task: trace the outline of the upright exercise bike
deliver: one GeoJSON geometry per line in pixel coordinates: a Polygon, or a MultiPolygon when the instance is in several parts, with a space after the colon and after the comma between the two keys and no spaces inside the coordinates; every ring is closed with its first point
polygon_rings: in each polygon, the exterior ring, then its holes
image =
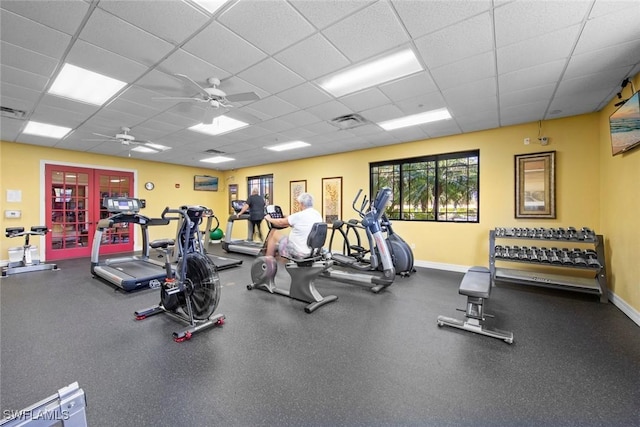
{"type": "Polygon", "coordinates": [[[376,294],[393,283],[397,274],[404,276],[411,274],[414,270],[413,264],[414,260],[412,252],[408,244],[393,231],[391,223],[384,214],[386,207],[392,196],[391,188],[385,187],[380,190],[376,196],[375,200],[369,204],[365,195],[359,209],[356,205],[363,190],[359,190],[352,204],[353,209],[360,215],[362,221],[350,221],[346,223],[339,221],[334,223],[329,246],[331,250],[336,231],[341,233],[345,242],[343,246],[344,254],[332,252],[329,254],[335,265],[323,272],[323,276],[340,281],[367,286],[376,294]],[[357,228],[365,229],[369,250],[362,246],[358,236],[356,245],[351,245],[348,241],[348,236],[351,229],[357,235],[357,228]]]}
{"type": "Polygon", "coordinates": [[[167,224],[172,220],[178,220],[180,224],[176,239],[160,239],[149,243],[152,248],[164,251],[165,266],[167,277],[160,286],[160,301],[158,305],[135,312],[136,319],[141,320],[160,313],[164,313],[189,326],[173,333],[174,341],[179,342],[190,339],[194,333],[219,325],[224,325],[225,314],[213,314],[219,302],[221,290],[219,277],[215,264],[206,254],[201,243],[201,234],[199,227],[206,210],[203,206],[183,206],[178,209],[165,208],[161,217],[167,224]],[[170,254],[173,245],[178,245],[178,259],[174,275],[170,254]]]}

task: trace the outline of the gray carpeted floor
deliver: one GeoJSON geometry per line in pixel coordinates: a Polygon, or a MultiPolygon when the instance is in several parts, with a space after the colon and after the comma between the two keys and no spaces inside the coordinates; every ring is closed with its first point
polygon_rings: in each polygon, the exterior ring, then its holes
{"type": "Polygon", "coordinates": [[[462,274],[420,268],[411,278],[399,279],[384,292],[376,295],[361,287],[322,280],[317,283],[322,294],[336,294],[340,299],[306,315],[303,303],[257,290],[247,291],[253,257],[236,255],[245,261],[241,267],[220,271],[223,287],[219,310],[227,316],[225,325],[195,335],[189,342],[175,343],[170,335],[180,325],[163,315],[135,322],[133,311],[158,303],[158,290],[122,293],[90,276],[89,259],[60,262],[61,271],[14,275],[0,281],[1,314],[1,410],[19,410],[54,393],[60,388],[77,380],[86,393],[89,426],[550,426],[631,426],[640,424],[640,328],[612,304],[601,304],[595,296],[520,286],[499,285],[493,289],[486,311],[497,316],[486,325],[514,332],[515,344],[435,324],[438,315],[462,318],[465,298],[456,293],[462,274]]]}

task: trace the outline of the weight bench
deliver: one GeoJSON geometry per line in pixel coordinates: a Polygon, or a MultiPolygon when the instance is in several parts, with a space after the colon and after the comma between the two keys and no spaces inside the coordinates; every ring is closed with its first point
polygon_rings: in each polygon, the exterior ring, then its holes
{"type": "Polygon", "coordinates": [[[484,313],[484,300],[489,298],[491,290],[491,277],[489,269],[479,266],[474,266],[469,269],[463,278],[459,288],[459,294],[467,296],[467,301],[465,315],[468,320],[464,321],[444,316],[438,316],[437,322],[438,326],[449,326],[500,339],[510,344],[513,344],[513,333],[494,329],[484,328],[483,323],[485,316],[492,317],[494,316],[484,313]]]}

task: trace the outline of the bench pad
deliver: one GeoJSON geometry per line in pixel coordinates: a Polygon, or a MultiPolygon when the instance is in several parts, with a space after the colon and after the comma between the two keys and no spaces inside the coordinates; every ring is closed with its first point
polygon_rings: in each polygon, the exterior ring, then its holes
{"type": "Polygon", "coordinates": [[[474,266],[469,269],[463,278],[459,288],[459,294],[472,297],[483,298],[489,298],[491,287],[490,272],[488,268],[479,266],[474,266]]]}

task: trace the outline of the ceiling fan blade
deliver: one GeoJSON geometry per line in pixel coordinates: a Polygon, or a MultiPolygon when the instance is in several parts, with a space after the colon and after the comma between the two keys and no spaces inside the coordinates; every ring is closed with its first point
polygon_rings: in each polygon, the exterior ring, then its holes
{"type": "Polygon", "coordinates": [[[190,97],[154,97],[153,100],[179,100],[183,101],[190,100],[201,102],[206,102],[208,101],[200,98],[190,97]]]}
{"type": "Polygon", "coordinates": [[[226,97],[227,100],[231,102],[244,102],[249,101],[258,100],[261,98],[254,92],[246,92],[244,93],[240,93],[228,95],[226,97]]]}
{"type": "Polygon", "coordinates": [[[91,133],[94,135],[99,136],[105,138],[107,138],[109,140],[116,140],[118,139],[112,136],[108,135],[107,135],[96,133],[91,133]]]}
{"type": "Polygon", "coordinates": [[[202,95],[208,98],[209,97],[209,93],[201,86],[199,84],[189,77],[185,75],[181,74],[175,74],[175,76],[180,78],[197,88],[202,95]]]}

